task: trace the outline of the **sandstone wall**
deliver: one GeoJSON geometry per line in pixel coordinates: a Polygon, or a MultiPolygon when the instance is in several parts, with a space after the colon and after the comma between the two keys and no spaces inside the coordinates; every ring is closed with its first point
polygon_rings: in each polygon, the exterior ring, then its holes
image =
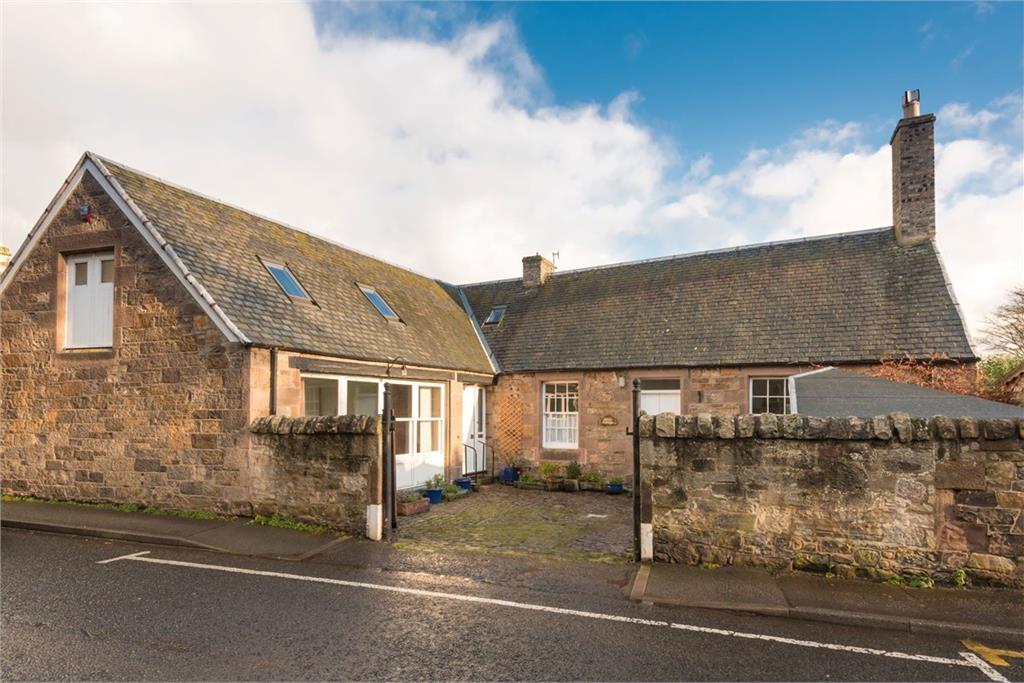
{"type": "Polygon", "coordinates": [[[295,418],[277,416],[257,418],[251,425],[251,494],[254,511],[259,514],[279,514],[303,521],[327,525],[361,535],[367,528],[368,505],[380,503],[381,488],[380,471],[380,417],[354,416],[295,418]]]}
{"type": "Polygon", "coordinates": [[[952,581],[955,570],[962,569],[974,584],[1024,586],[1024,420],[951,418],[913,419],[901,414],[870,419],[763,415],[730,417],[659,415],[641,419],[643,520],[652,524],[655,560],[810,569],[879,579],[923,574],[945,582],[952,581]]]}
{"type": "Polygon", "coordinates": [[[122,502],[245,513],[249,511],[247,492],[248,350],[230,344],[95,181],[87,174],[0,298],[0,395],[3,492],[57,499],[122,502]],[[115,253],[113,343],[109,349],[63,349],[65,255],[101,250],[115,253]],[[81,204],[93,205],[93,220],[84,223],[76,213],[81,204]]]}

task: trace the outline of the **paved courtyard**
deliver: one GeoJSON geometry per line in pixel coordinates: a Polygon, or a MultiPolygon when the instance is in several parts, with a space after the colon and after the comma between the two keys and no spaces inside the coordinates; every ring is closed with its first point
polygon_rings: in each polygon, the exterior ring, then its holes
{"type": "Polygon", "coordinates": [[[632,551],[632,529],[631,500],[628,494],[615,496],[592,492],[565,493],[524,490],[495,484],[488,486],[459,500],[432,506],[430,513],[400,518],[398,547],[442,550],[446,548],[475,550],[495,553],[536,556],[554,559],[618,562],[627,561],[632,551]]]}

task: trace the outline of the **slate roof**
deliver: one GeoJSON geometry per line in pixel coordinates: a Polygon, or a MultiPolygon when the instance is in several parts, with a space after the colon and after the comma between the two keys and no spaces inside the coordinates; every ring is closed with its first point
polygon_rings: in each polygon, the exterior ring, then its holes
{"type": "Polygon", "coordinates": [[[473,325],[455,290],[443,283],[195,193],[102,158],[104,168],[118,182],[231,320],[256,345],[355,359],[385,361],[399,357],[405,364],[492,374],[493,370],[473,325]],[[318,305],[293,301],[284,294],[257,257],[285,263],[318,305]],[[385,321],[357,287],[356,282],[373,286],[402,318],[403,323],[385,321]]]}
{"type": "Polygon", "coordinates": [[[845,416],[868,417],[904,411],[913,417],[927,418],[938,415],[957,417],[963,416],[981,418],[1024,418],[1024,407],[941,391],[915,385],[866,376],[833,368],[792,377],[795,386],[797,411],[801,414],[813,416],[845,416]]]}
{"type": "Polygon", "coordinates": [[[492,306],[509,306],[500,325],[483,326],[484,334],[503,371],[733,365],[872,362],[885,357],[925,357],[937,352],[962,361],[975,358],[933,242],[903,248],[896,243],[890,228],[556,273],[537,289],[524,288],[521,279],[472,284],[462,287],[481,325],[492,306]]]}

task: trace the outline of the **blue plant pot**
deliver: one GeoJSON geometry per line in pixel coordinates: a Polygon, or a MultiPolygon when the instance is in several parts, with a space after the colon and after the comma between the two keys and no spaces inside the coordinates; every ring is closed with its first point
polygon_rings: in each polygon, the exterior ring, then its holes
{"type": "Polygon", "coordinates": [[[624,484],[620,483],[606,483],[606,489],[607,493],[612,494],[619,494],[623,493],[624,489],[624,484]]]}
{"type": "Polygon", "coordinates": [[[431,489],[427,488],[425,492],[426,497],[430,500],[431,504],[441,504],[443,497],[443,489],[431,489]]]}
{"type": "Polygon", "coordinates": [[[467,477],[462,477],[454,480],[454,484],[465,490],[470,490],[472,487],[472,480],[467,477]]]}
{"type": "Polygon", "coordinates": [[[519,480],[519,473],[516,468],[507,466],[502,468],[499,474],[499,481],[510,483],[519,480]]]}

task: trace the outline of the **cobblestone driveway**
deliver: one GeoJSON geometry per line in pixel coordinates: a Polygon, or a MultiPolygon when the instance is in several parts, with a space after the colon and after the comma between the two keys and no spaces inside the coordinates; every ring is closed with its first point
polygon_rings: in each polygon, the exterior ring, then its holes
{"type": "Polygon", "coordinates": [[[627,561],[632,551],[632,516],[630,495],[613,496],[602,493],[584,492],[570,493],[523,490],[501,485],[490,485],[459,500],[432,506],[430,513],[400,518],[398,547],[442,550],[446,548],[468,549],[503,554],[525,555],[572,560],[584,559],[611,562],[627,561]]]}

